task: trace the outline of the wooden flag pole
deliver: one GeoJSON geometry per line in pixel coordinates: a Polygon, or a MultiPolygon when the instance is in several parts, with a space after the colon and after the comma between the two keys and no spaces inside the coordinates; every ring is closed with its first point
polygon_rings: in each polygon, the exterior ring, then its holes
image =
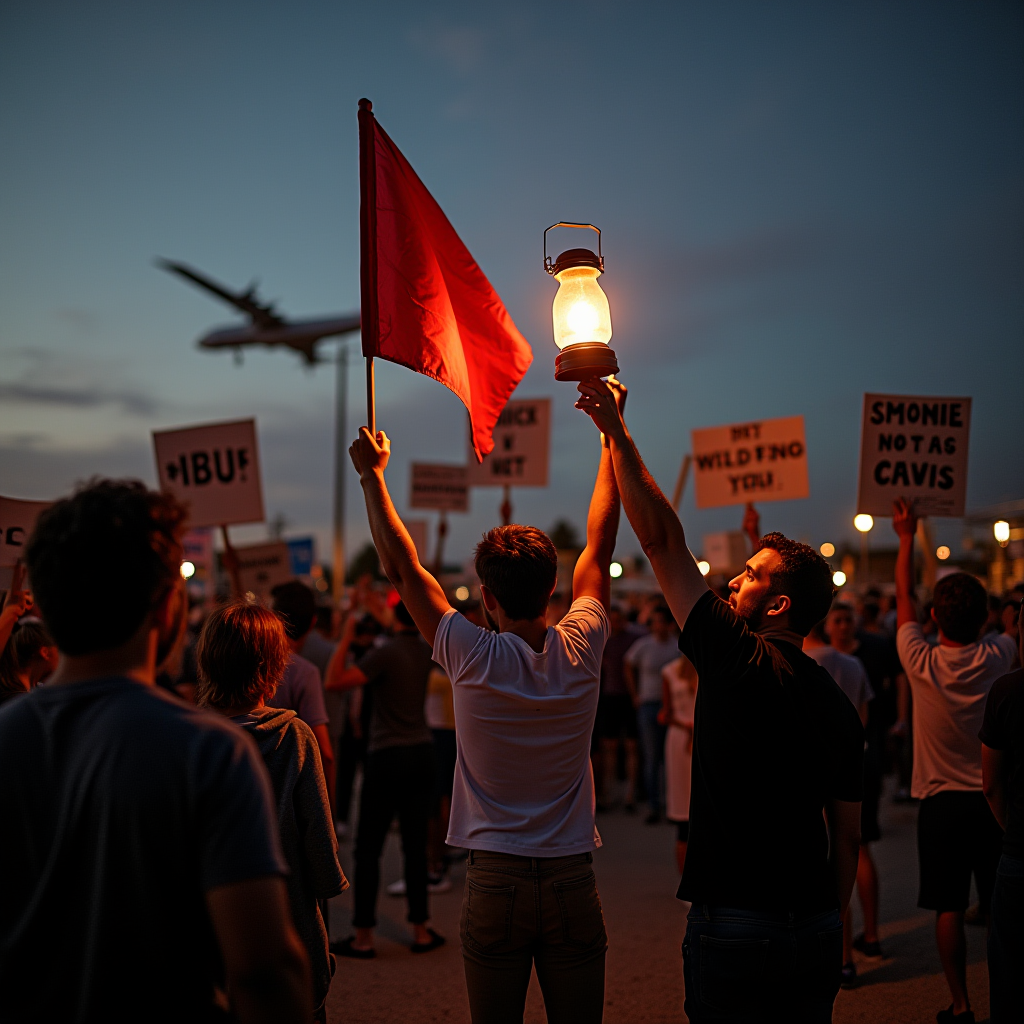
{"type": "Polygon", "coordinates": [[[366,360],[367,426],[372,436],[376,437],[375,394],[373,360],[378,348],[379,327],[377,296],[376,184],[375,120],[370,99],[359,99],[358,110],[360,188],[360,270],[362,351],[366,360]]]}

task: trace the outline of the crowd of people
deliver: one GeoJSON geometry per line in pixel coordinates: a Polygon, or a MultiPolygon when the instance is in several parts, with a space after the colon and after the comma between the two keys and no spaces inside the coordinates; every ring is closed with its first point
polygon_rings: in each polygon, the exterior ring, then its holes
{"type": "Polygon", "coordinates": [[[935,912],[935,940],[953,1001],[938,1022],[973,1022],[966,976],[965,920],[988,922],[992,1021],[1024,1017],[1024,708],[1019,589],[993,603],[977,579],[960,572],[939,579],[923,609],[916,604],[913,509],[900,501],[892,518],[900,545],[892,598],[870,590],[855,605],[835,594],[829,564],[812,548],[761,528],[752,507],[743,520],[752,548],[742,572],[716,592],[697,569],[678,517],[647,471],[624,423],[625,389],[617,381],[582,383],[578,405],[600,429],[601,457],[588,514],[586,543],[570,581],[558,581],[558,553],[542,530],[514,525],[489,530],[474,554],[480,600],[455,604],[421,563],[384,483],[391,442],[364,429],[351,448],[387,587],[360,580],[344,610],[324,604],[298,579],[275,587],[265,602],[245,598],[226,552],[233,593],[210,609],[190,604],[179,570],[187,509],[135,482],[93,481],[42,514],[0,609],[0,808],[6,827],[0,862],[9,884],[0,905],[0,1019],[322,1021],[337,961],[374,959],[383,845],[395,819],[401,833],[403,876],[386,889],[406,901],[413,954],[429,954],[447,941],[431,925],[430,896],[452,889],[451,865],[466,860],[460,940],[473,1024],[522,1022],[530,974],[536,970],[549,1022],[601,1021],[608,937],[593,867],[602,814],[617,806],[650,824],[674,823],[680,898],[690,905],[682,952],[686,1013],[691,1021],[830,1021],[838,988],[857,984],[856,962],[884,957],[879,931],[879,805],[887,776],[894,798],[918,802],[919,905],[935,912]],[[659,594],[613,603],[608,571],[623,509],[658,580],[659,594]],[[327,902],[348,887],[337,844],[353,839],[353,934],[330,939],[327,902]],[[864,928],[854,936],[849,906],[856,889],[864,928]],[[980,901],[969,909],[972,876],[980,901]]]}

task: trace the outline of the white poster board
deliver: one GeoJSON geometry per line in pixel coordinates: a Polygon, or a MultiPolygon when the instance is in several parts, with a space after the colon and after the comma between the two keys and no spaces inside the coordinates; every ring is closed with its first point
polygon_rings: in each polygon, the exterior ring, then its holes
{"type": "Polygon", "coordinates": [[[916,515],[958,517],[964,514],[972,398],[959,398],[864,394],[857,511],[875,516],[891,516],[894,499],[903,497],[911,501],[916,515]]]}
{"type": "Polygon", "coordinates": [[[27,543],[39,514],[50,506],[52,502],[26,500],[0,497],[0,567],[13,567],[23,555],[25,544],[27,543]]]}
{"type": "Polygon", "coordinates": [[[515,399],[508,402],[500,416],[493,432],[495,447],[482,463],[477,462],[470,443],[468,449],[468,486],[517,486],[546,487],[548,482],[551,406],[551,398],[515,399]]]}
{"type": "Polygon", "coordinates": [[[416,509],[430,509],[461,512],[468,512],[468,494],[467,471],[465,466],[445,464],[426,464],[413,462],[411,468],[410,507],[416,509]]]}
{"type": "Polygon", "coordinates": [[[794,416],[693,430],[691,433],[697,507],[701,509],[754,502],[805,498],[810,495],[803,416],[794,416]]]}
{"type": "Polygon", "coordinates": [[[255,419],[210,424],[152,433],[160,488],[171,493],[190,508],[189,527],[196,527],[258,522],[264,520],[264,512],[255,419]]]}
{"type": "Polygon", "coordinates": [[[235,548],[239,561],[239,575],[243,592],[251,592],[262,598],[267,598],[272,587],[295,578],[292,572],[288,545],[284,540],[235,548]]]}

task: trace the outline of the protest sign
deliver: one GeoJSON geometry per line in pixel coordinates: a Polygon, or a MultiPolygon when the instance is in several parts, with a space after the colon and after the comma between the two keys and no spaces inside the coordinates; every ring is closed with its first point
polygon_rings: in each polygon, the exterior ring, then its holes
{"type": "Polygon", "coordinates": [[[523,486],[546,487],[548,483],[548,471],[550,436],[550,398],[509,400],[502,412],[493,431],[494,450],[479,463],[474,456],[468,457],[468,486],[523,486]]]}
{"type": "Polygon", "coordinates": [[[290,539],[286,541],[288,548],[290,569],[292,576],[311,576],[315,555],[315,541],[313,536],[290,539]]]}
{"type": "Polygon", "coordinates": [[[239,563],[239,577],[243,592],[251,592],[264,599],[273,587],[294,578],[291,566],[288,545],[284,540],[235,548],[239,563]]]}
{"type": "Polygon", "coordinates": [[[916,515],[958,517],[964,514],[971,405],[971,398],[952,398],[864,394],[857,511],[875,516],[891,516],[894,499],[903,497],[911,501],[916,515]]]}
{"type": "Polygon", "coordinates": [[[704,535],[703,540],[703,556],[710,566],[710,572],[719,573],[734,574],[742,570],[747,558],[747,536],[741,531],[723,531],[704,535]]]}
{"type": "Polygon", "coordinates": [[[411,472],[410,507],[416,509],[433,509],[447,511],[468,512],[468,491],[466,467],[453,465],[412,463],[411,472]]]}
{"type": "Polygon", "coordinates": [[[809,486],[803,416],[795,416],[700,429],[691,431],[697,507],[702,509],[759,501],[796,499],[809,497],[809,486]]]}
{"type": "Polygon", "coordinates": [[[26,500],[0,497],[0,567],[13,567],[23,555],[25,547],[40,513],[50,506],[51,502],[26,500]]]}
{"type": "Polygon", "coordinates": [[[222,525],[263,521],[264,514],[255,423],[255,419],[211,424],[152,433],[160,487],[189,506],[191,527],[222,525]]]}

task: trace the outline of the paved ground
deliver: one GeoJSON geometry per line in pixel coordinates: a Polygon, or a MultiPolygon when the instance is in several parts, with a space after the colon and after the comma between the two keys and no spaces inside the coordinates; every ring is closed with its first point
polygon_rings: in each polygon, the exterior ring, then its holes
{"type": "MultiPolygon", "coordinates": [[[[606,1024],[684,1024],[680,951],[687,907],[673,898],[677,881],[673,853],[674,830],[667,826],[647,827],[637,818],[614,813],[598,818],[605,845],[594,858],[610,939],[607,967],[606,1024]]],[[[861,986],[839,994],[834,1017],[836,1024],[930,1024],[949,1000],[933,940],[932,916],[916,908],[917,869],[914,834],[917,808],[886,803],[883,808],[883,840],[874,847],[882,878],[882,940],[888,958],[877,966],[861,965],[861,986]]],[[[378,958],[368,963],[341,959],[328,1002],[329,1020],[341,1024],[374,1024],[378,1022],[468,1024],[469,1018],[458,939],[458,923],[464,873],[461,864],[453,873],[453,891],[432,898],[433,927],[449,939],[447,947],[418,957],[409,952],[404,900],[381,895],[378,958]]],[[[988,1003],[984,929],[969,928],[969,986],[978,1023],[987,1020],[988,1003]]],[[[331,902],[331,934],[334,939],[350,934],[351,891],[331,902]]],[[[400,876],[399,840],[393,833],[388,842],[383,875],[387,882],[400,876]]],[[[543,1024],[546,1018],[535,978],[527,1002],[526,1024],[543,1024]]],[[[347,873],[351,869],[351,843],[342,844],[342,861],[347,873]]]]}

